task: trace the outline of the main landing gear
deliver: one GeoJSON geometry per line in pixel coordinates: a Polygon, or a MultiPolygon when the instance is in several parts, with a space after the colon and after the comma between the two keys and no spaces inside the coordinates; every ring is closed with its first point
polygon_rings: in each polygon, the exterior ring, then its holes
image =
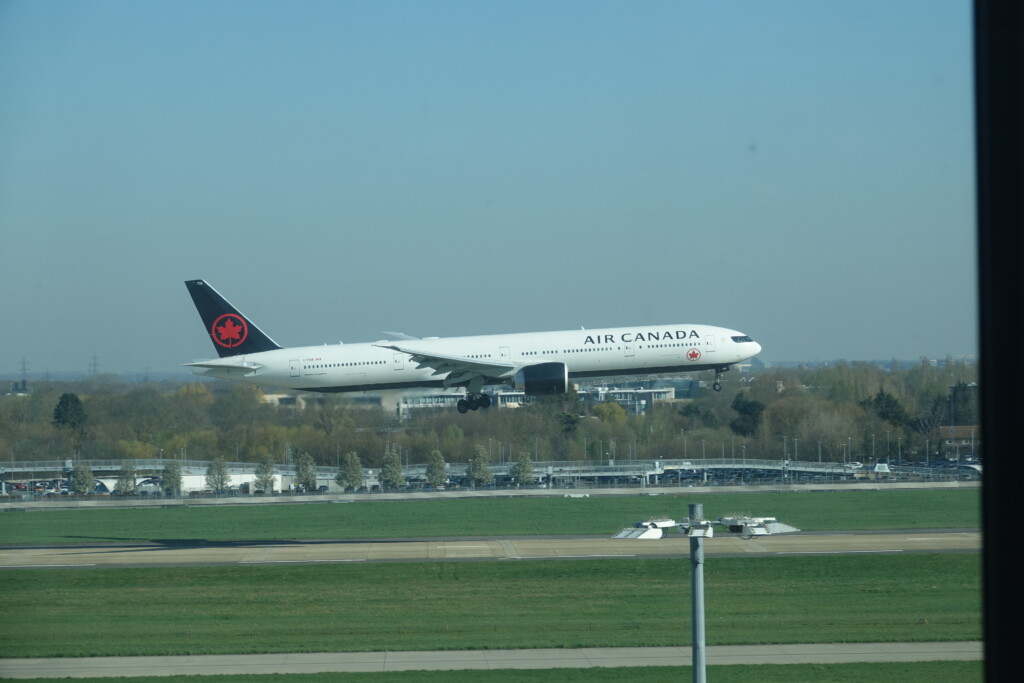
{"type": "Polygon", "coordinates": [[[480,408],[488,408],[491,404],[491,396],[481,393],[469,393],[465,399],[460,399],[457,403],[457,408],[460,414],[464,414],[471,410],[476,410],[480,408]]]}

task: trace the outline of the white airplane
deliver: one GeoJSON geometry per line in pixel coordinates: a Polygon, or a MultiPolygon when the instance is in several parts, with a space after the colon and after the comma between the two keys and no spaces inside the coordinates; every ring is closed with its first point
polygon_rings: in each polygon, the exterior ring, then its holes
{"type": "Polygon", "coordinates": [[[719,327],[689,324],[646,325],[632,327],[443,338],[406,338],[398,341],[281,348],[202,279],[185,282],[220,359],[185,364],[197,374],[279,388],[320,392],[376,391],[413,388],[465,388],[467,395],[456,404],[460,413],[490,407],[491,397],[482,391],[485,386],[507,385],[531,395],[566,393],[573,379],[715,370],[714,390],[721,390],[719,375],[734,364],[754,357],[762,347],[742,332],[719,327]]]}

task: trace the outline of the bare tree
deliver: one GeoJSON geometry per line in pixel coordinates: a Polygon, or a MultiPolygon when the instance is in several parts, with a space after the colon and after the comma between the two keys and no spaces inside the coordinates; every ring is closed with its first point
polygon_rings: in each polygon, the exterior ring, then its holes
{"type": "Polygon", "coordinates": [[[492,483],[494,479],[493,472],[487,462],[487,456],[486,449],[481,446],[477,446],[475,455],[471,458],[467,464],[466,478],[472,486],[486,486],[492,483]]]}
{"type": "Polygon", "coordinates": [[[447,478],[447,468],[445,460],[441,452],[434,449],[431,453],[427,463],[426,474],[427,483],[433,487],[438,488],[444,485],[447,478]]]}
{"type": "Polygon", "coordinates": [[[517,486],[533,484],[534,480],[533,475],[533,464],[529,454],[524,452],[520,454],[516,462],[511,469],[510,473],[517,485],[517,486]]]}
{"type": "Polygon", "coordinates": [[[133,460],[125,459],[117,475],[117,480],[113,491],[120,494],[129,495],[137,493],[136,470],[133,460]]]}
{"type": "Polygon", "coordinates": [[[353,450],[345,454],[342,466],[336,477],[336,482],[344,489],[348,488],[357,489],[364,485],[364,478],[362,464],[357,453],[353,450]]]}
{"type": "Polygon", "coordinates": [[[182,486],[182,475],[181,466],[178,461],[167,461],[165,464],[162,476],[161,485],[165,492],[170,492],[171,495],[180,495],[182,486]]]}
{"type": "Polygon", "coordinates": [[[269,493],[273,493],[273,489],[276,469],[272,457],[267,453],[257,465],[255,469],[254,485],[257,490],[269,493]]]}
{"type": "Polygon", "coordinates": [[[307,453],[302,453],[296,460],[295,464],[296,470],[295,482],[297,486],[302,488],[307,491],[312,491],[316,489],[316,467],[315,462],[312,457],[307,453]]]}
{"type": "Polygon", "coordinates": [[[386,488],[396,488],[402,484],[404,480],[402,467],[398,453],[394,449],[389,448],[384,457],[381,468],[380,477],[381,484],[386,488]]]}
{"type": "Polygon", "coordinates": [[[80,462],[74,466],[72,472],[70,482],[70,488],[74,493],[82,495],[92,493],[95,489],[95,478],[90,467],[84,463],[80,462]]]}
{"type": "Polygon", "coordinates": [[[229,486],[231,478],[227,471],[226,463],[223,456],[216,456],[210,463],[207,469],[205,480],[207,487],[216,493],[224,492],[229,486]]]}

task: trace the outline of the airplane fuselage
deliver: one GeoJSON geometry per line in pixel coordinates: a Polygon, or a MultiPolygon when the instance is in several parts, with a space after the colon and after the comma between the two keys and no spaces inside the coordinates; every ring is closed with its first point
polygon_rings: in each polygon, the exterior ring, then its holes
{"type": "Polygon", "coordinates": [[[460,358],[474,363],[508,365],[508,372],[490,374],[487,384],[510,384],[515,367],[557,362],[565,365],[570,379],[670,373],[722,369],[755,356],[762,347],[741,332],[714,326],[672,324],[601,329],[422,339],[401,342],[401,352],[389,341],[286,348],[240,355],[192,364],[198,374],[280,388],[324,392],[370,391],[451,386],[450,373],[424,366],[416,359],[420,356],[460,358]]]}

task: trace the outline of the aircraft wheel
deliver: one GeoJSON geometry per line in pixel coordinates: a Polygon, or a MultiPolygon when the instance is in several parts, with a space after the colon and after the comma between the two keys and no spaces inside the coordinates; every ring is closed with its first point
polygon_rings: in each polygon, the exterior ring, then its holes
{"type": "Polygon", "coordinates": [[[457,403],[457,409],[460,414],[466,414],[470,408],[469,402],[464,399],[460,399],[457,403]]]}
{"type": "Polygon", "coordinates": [[[721,391],[722,387],[721,383],[716,381],[713,385],[713,388],[716,392],[721,391]]]}
{"type": "Polygon", "coordinates": [[[481,394],[479,398],[479,404],[481,408],[485,409],[491,407],[492,400],[490,396],[486,394],[481,394]]]}

